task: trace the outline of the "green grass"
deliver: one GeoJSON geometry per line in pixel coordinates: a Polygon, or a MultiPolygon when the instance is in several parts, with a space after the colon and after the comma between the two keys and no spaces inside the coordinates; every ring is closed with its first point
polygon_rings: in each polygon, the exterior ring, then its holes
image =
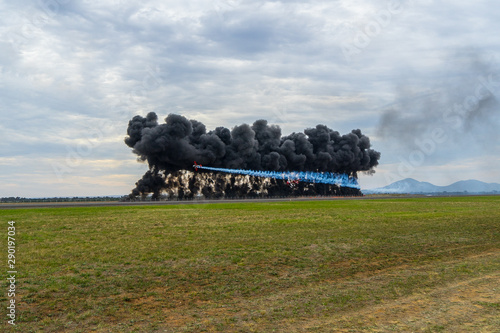
{"type": "MultiPolygon", "coordinates": [[[[500,271],[500,196],[485,197],[361,200],[128,207],[58,208],[0,210],[5,235],[8,220],[16,220],[18,287],[17,327],[8,329],[21,332],[198,332],[207,331],[236,332],[309,331],[314,332],[374,330],[382,324],[344,319],[388,303],[434,292],[454,283],[494,276],[500,271]]],[[[484,309],[485,325],[491,324],[490,313],[499,311],[498,302],[479,299],[475,304],[484,309]]],[[[423,328],[431,331],[445,331],[455,323],[431,323],[423,328]]],[[[2,240],[2,260],[6,262],[6,241],[2,240]]],[[[6,292],[1,303],[7,305],[6,292]]]]}

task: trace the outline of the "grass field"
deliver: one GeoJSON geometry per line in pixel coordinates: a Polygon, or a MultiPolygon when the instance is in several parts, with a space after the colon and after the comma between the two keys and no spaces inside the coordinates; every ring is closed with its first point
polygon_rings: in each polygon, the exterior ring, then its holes
{"type": "MultiPolygon", "coordinates": [[[[16,220],[17,312],[17,325],[13,329],[2,314],[4,331],[34,332],[392,332],[497,332],[500,325],[500,196],[479,197],[324,201],[131,207],[59,208],[0,210],[4,234],[2,238],[2,262],[7,263],[7,221],[16,220]]],[[[7,282],[3,279],[2,306],[4,314],[7,304],[7,282]]]]}

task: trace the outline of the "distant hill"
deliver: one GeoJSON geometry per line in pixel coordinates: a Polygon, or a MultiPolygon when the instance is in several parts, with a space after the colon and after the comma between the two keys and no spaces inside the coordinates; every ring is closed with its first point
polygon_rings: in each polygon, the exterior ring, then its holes
{"type": "Polygon", "coordinates": [[[362,192],[366,194],[377,193],[392,193],[397,194],[401,193],[418,194],[445,193],[443,192],[452,193],[500,193],[500,184],[496,183],[487,183],[476,180],[471,180],[459,181],[447,186],[439,186],[426,182],[421,182],[411,178],[407,178],[393,183],[384,187],[366,190],[362,192]]]}

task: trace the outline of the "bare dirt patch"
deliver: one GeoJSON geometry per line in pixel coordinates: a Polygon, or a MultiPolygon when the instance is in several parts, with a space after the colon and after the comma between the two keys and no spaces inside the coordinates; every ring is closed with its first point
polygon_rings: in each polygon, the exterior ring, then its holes
{"type": "MultiPolygon", "coordinates": [[[[302,326],[301,331],[324,332],[417,332],[499,332],[500,322],[500,272],[449,284],[426,293],[422,293],[385,302],[379,305],[348,313],[321,321],[314,320],[302,326]]],[[[487,257],[498,257],[500,252],[496,251],[486,254],[487,257]]]]}

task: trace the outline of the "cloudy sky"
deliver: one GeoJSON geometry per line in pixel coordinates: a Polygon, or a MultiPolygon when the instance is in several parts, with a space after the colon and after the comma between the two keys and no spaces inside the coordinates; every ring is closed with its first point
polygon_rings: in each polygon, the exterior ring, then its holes
{"type": "Polygon", "coordinates": [[[231,127],[263,118],[279,125],[284,135],[322,123],[344,134],[357,127],[370,137],[373,148],[383,154],[374,176],[360,175],[362,188],[371,188],[409,177],[443,186],[459,180],[472,179],[500,183],[500,119],[497,99],[500,93],[500,9],[496,1],[433,0],[411,1],[400,0],[380,1],[357,0],[302,1],[216,0],[212,1],[43,0],[38,1],[0,1],[0,152],[0,196],[46,197],[51,196],[126,195],[147,169],[123,142],[129,118],[154,111],[163,119],[171,112],[204,122],[209,130],[219,126],[231,127]]]}

